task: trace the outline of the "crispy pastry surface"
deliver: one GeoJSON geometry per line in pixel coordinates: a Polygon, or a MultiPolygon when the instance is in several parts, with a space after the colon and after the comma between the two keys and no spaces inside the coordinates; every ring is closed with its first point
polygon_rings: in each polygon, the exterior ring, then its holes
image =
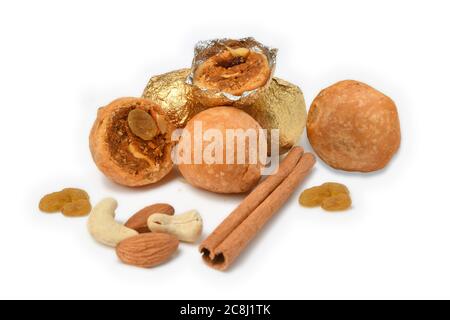
{"type": "Polygon", "coordinates": [[[309,111],[307,123],[307,129],[308,137],[312,146],[321,159],[333,168],[349,171],[372,172],[385,167],[399,148],[401,139],[400,124],[396,105],[390,98],[366,84],[351,80],[346,80],[335,84],[323,90],[314,100],[309,111]]]}
{"type": "MultiPolygon", "coordinates": [[[[178,167],[184,178],[192,185],[210,191],[218,193],[243,193],[252,189],[259,182],[261,175],[261,169],[262,165],[260,163],[252,164],[248,161],[250,147],[248,142],[245,145],[245,150],[246,164],[236,164],[237,150],[234,145],[228,144],[224,140],[223,157],[223,163],[214,163],[208,164],[202,159],[200,164],[195,164],[195,155],[194,140],[199,138],[194,136],[195,128],[195,123],[201,123],[203,132],[208,132],[209,129],[218,130],[225,139],[227,129],[243,129],[244,131],[251,129],[258,131],[261,127],[252,117],[242,111],[232,107],[215,107],[202,112],[189,121],[185,129],[189,134],[189,138],[182,137],[178,146],[179,147],[178,154],[189,153],[192,164],[180,163],[178,167]],[[226,164],[226,149],[234,148],[234,164],[226,164]],[[191,146],[190,151],[186,146],[191,146]],[[186,143],[190,137],[190,143],[186,143]]],[[[203,141],[201,150],[196,152],[201,155],[205,154],[205,149],[209,148],[211,141],[203,141]]]]}

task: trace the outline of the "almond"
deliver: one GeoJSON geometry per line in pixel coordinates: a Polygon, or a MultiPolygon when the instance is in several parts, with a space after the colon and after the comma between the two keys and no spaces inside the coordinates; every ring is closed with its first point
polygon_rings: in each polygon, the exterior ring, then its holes
{"type": "Polygon", "coordinates": [[[119,244],[116,248],[116,252],[119,259],[126,264],[145,268],[149,268],[157,266],[169,260],[171,256],[175,253],[179,245],[179,241],[176,237],[166,234],[148,233],[146,234],[141,234],[127,239],[119,243],[119,244]]]}
{"type": "Polygon", "coordinates": [[[125,226],[136,231],[141,234],[144,233],[150,233],[147,222],[150,216],[157,213],[162,214],[173,216],[175,212],[174,208],[168,204],[160,203],[162,204],[155,204],[147,207],[141,210],[132,216],[125,224],[125,226]]]}

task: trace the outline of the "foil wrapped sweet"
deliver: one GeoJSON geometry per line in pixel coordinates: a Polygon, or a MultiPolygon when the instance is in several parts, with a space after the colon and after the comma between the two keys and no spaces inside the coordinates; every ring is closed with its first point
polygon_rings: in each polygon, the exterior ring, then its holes
{"type": "Polygon", "coordinates": [[[306,125],[307,115],[306,105],[303,93],[299,87],[282,79],[274,77],[267,91],[257,99],[255,103],[250,106],[241,109],[251,115],[266,130],[279,129],[279,142],[280,154],[286,153],[298,142],[304,131],[306,125]]]}
{"type": "Polygon", "coordinates": [[[143,97],[151,100],[160,105],[165,112],[168,120],[178,128],[184,128],[189,120],[198,113],[206,109],[207,108],[195,100],[193,94],[193,89],[191,85],[186,84],[186,79],[190,72],[190,69],[181,69],[164,74],[152,77],[144,90],[143,97]]]}
{"type": "MultiPolygon", "coordinates": [[[[307,115],[305,102],[303,94],[299,87],[281,79],[277,78],[273,78],[266,91],[256,99],[252,105],[242,107],[237,103],[231,105],[239,108],[248,113],[259,122],[264,129],[279,129],[280,147],[280,153],[285,153],[298,142],[305,128],[307,115]]],[[[198,101],[193,94],[193,87],[185,81],[191,69],[182,69],[165,74],[156,76],[151,78],[143,93],[143,97],[151,100],[161,106],[166,113],[167,118],[178,128],[183,128],[190,119],[198,113],[212,106],[206,106],[198,101]]]]}
{"type": "Polygon", "coordinates": [[[187,84],[192,85],[196,100],[201,101],[204,105],[213,106],[222,106],[231,105],[243,107],[252,104],[269,86],[275,71],[278,50],[264,45],[257,41],[252,37],[234,40],[232,39],[217,39],[202,41],[196,44],[194,51],[194,57],[190,73],[186,80],[187,84]],[[245,91],[239,95],[235,95],[225,92],[199,87],[194,82],[195,73],[198,67],[212,57],[230,47],[237,47],[249,49],[251,51],[265,55],[269,64],[270,72],[270,76],[265,85],[253,90],[245,91]]]}

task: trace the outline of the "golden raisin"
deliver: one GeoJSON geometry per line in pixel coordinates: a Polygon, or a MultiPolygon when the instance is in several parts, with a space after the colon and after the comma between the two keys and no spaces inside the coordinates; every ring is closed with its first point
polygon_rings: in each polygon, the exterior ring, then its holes
{"type": "Polygon", "coordinates": [[[329,183],[325,183],[320,187],[325,188],[329,191],[330,195],[336,195],[344,193],[345,194],[350,194],[349,190],[348,189],[345,185],[339,183],[331,182],[327,182],[329,183]]]}
{"type": "Polygon", "coordinates": [[[77,200],[73,202],[71,202],[67,204],[62,208],[62,212],[65,216],[72,217],[79,217],[88,215],[91,211],[92,208],[90,203],[89,200],[83,199],[79,200],[77,200]]]}
{"type": "Polygon", "coordinates": [[[72,188],[65,188],[67,189],[63,189],[62,192],[68,194],[72,202],[74,201],[81,200],[89,200],[89,196],[86,191],[80,189],[72,188]]]}
{"type": "Polygon", "coordinates": [[[87,215],[91,210],[91,205],[89,201],[89,195],[84,190],[73,188],[66,188],[59,192],[52,193],[45,196],[41,199],[39,205],[39,209],[44,212],[48,213],[52,213],[61,212],[65,215],[70,216],[80,216],[87,215]]]}
{"type": "Polygon", "coordinates": [[[335,195],[325,199],[322,203],[321,207],[325,210],[330,211],[340,211],[345,210],[351,207],[352,203],[351,199],[349,195],[344,193],[340,193],[342,194],[335,195]]]}
{"type": "Polygon", "coordinates": [[[155,121],[151,115],[145,111],[140,109],[134,109],[129,113],[128,118],[128,124],[133,134],[144,140],[148,141],[153,139],[158,133],[158,129],[157,125],[155,121]]]}
{"type": "Polygon", "coordinates": [[[44,212],[49,213],[53,213],[60,212],[64,206],[65,205],[71,201],[70,197],[67,193],[61,192],[57,192],[46,195],[42,198],[39,204],[39,209],[44,212]]]}
{"type": "Polygon", "coordinates": [[[344,185],[337,183],[332,182],[328,183],[325,183],[320,186],[311,188],[304,191],[300,196],[299,201],[302,206],[308,207],[312,207],[321,206],[324,210],[333,211],[338,211],[347,209],[351,207],[352,202],[348,188],[344,185]]]}
{"type": "Polygon", "coordinates": [[[330,193],[329,193],[328,189],[324,188],[321,186],[317,187],[315,187],[305,190],[301,195],[299,200],[301,205],[305,206],[306,207],[313,207],[320,206],[325,198],[330,197],[330,193]]]}

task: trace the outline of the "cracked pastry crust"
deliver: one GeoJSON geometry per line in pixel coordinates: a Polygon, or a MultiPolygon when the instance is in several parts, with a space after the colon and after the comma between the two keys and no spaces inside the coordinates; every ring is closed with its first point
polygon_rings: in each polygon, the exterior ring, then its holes
{"type": "Polygon", "coordinates": [[[323,90],[314,100],[309,111],[307,123],[307,131],[309,140],[312,146],[321,159],[333,168],[348,171],[370,172],[379,170],[385,167],[399,148],[401,140],[400,124],[396,105],[389,97],[369,86],[358,81],[349,80],[339,82],[332,86],[323,90]]]}
{"type": "Polygon", "coordinates": [[[172,170],[173,164],[171,158],[171,152],[173,145],[171,138],[173,127],[165,118],[161,108],[149,100],[140,98],[121,98],[98,110],[98,115],[90,134],[90,149],[94,160],[97,166],[108,178],[121,185],[132,187],[146,186],[157,182],[163,178],[172,170]],[[150,140],[144,140],[133,133],[128,123],[128,116],[131,110],[140,109],[151,115],[158,127],[157,134],[150,140]]]}
{"type": "Polygon", "coordinates": [[[239,55],[233,54],[233,51],[226,49],[211,57],[197,67],[194,73],[193,84],[200,88],[218,92],[222,92],[236,96],[240,96],[245,92],[251,91],[265,86],[271,75],[271,71],[267,57],[261,53],[250,51],[244,55],[239,55]]]}

